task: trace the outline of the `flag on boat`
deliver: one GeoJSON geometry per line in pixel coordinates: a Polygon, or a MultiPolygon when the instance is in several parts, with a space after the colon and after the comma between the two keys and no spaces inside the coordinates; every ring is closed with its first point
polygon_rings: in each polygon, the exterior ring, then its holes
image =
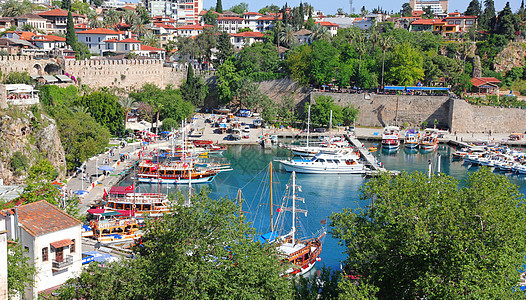
{"type": "Polygon", "coordinates": [[[108,194],[107,193],[106,189],[104,189],[103,200],[107,201],[106,200],[106,198],[108,194]]]}
{"type": "Polygon", "coordinates": [[[152,166],[151,171],[156,171],[157,170],[157,166],[152,166]]]}
{"type": "Polygon", "coordinates": [[[133,184],[125,188],[125,190],[129,190],[127,191],[132,190],[134,189],[134,185],[133,184]]]}
{"type": "Polygon", "coordinates": [[[324,219],[320,221],[321,226],[322,225],[326,225],[327,224],[327,220],[325,219],[324,219]]]}

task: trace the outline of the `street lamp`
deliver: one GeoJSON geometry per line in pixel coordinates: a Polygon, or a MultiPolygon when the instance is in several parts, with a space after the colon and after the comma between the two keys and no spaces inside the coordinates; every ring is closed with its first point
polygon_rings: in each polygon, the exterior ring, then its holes
{"type": "Polygon", "coordinates": [[[96,177],[98,180],[99,175],[98,177],[98,155],[96,158],[96,177]]]}

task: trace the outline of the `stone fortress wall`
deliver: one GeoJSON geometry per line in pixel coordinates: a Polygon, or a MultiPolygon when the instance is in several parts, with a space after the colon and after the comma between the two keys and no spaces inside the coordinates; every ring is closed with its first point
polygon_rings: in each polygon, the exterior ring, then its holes
{"type": "Polygon", "coordinates": [[[25,56],[0,56],[0,70],[3,75],[13,71],[20,72],[27,72],[31,75],[63,74],[67,73],[73,76],[83,84],[87,85],[93,88],[106,87],[110,87],[129,88],[134,87],[138,88],[146,83],[153,83],[160,87],[164,87],[170,84],[178,88],[186,76],[186,71],[170,67],[163,67],[163,60],[70,60],[63,62],[56,59],[35,59],[25,56]]]}
{"type": "Polygon", "coordinates": [[[345,106],[351,104],[361,110],[356,124],[360,126],[382,127],[387,125],[404,124],[419,126],[426,120],[431,128],[436,118],[438,122],[438,128],[449,129],[453,132],[486,133],[490,132],[497,133],[526,132],[526,110],[515,108],[503,108],[471,105],[464,100],[451,98],[444,96],[426,96],[359,94],[312,92],[310,100],[314,104],[316,95],[324,95],[331,96],[338,105],[345,106]]]}

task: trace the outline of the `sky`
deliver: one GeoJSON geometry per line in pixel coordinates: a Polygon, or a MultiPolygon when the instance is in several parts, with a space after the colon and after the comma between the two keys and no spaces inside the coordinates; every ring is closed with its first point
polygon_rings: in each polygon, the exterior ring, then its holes
{"type": "MultiPolygon", "coordinates": [[[[257,11],[267,5],[274,4],[281,7],[286,3],[290,6],[299,6],[300,0],[291,1],[283,0],[260,1],[256,0],[222,0],[223,11],[242,2],[249,4],[249,11],[257,11]]],[[[362,6],[365,6],[368,11],[379,6],[385,10],[398,12],[401,8],[402,4],[409,1],[397,0],[353,0],[353,7],[355,8],[355,12],[359,12],[362,6]]],[[[320,10],[326,15],[331,14],[335,14],[338,8],[342,8],[345,12],[349,12],[350,9],[349,0],[304,0],[304,2],[309,3],[314,6],[315,10],[320,10]]],[[[456,12],[454,11],[464,12],[471,0],[449,0],[449,12],[456,12]]],[[[496,12],[502,10],[506,4],[507,0],[494,0],[496,12]]],[[[509,1],[513,12],[516,12],[520,6],[521,0],[514,0],[509,1]]],[[[207,10],[211,7],[216,5],[216,0],[204,0],[203,9],[207,10]]],[[[479,2],[483,2],[483,0],[479,0],[479,2]]]]}

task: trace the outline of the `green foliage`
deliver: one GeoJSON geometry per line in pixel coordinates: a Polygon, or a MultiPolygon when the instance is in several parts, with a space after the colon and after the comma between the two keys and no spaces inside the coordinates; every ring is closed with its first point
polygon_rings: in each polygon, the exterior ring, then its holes
{"type": "Polygon", "coordinates": [[[237,72],[243,77],[248,77],[257,80],[253,77],[259,76],[254,74],[279,74],[281,67],[281,60],[277,51],[277,48],[268,43],[254,43],[249,47],[244,47],[232,60],[235,65],[237,72]]]}
{"type": "Polygon", "coordinates": [[[413,12],[411,7],[409,3],[407,2],[403,4],[402,3],[402,8],[400,12],[400,14],[404,17],[411,17],[413,12]]]}
{"type": "Polygon", "coordinates": [[[29,161],[27,157],[22,152],[18,151],[14,153],[10,159],[10,168],[15,174],[19,175],[21,174],[27,169],[29,161]]]}
{"type": "Polygon", "coordinates": [[[281,104],[278,111],[278,119],[280,123],[286,126],[291,126],[295,125],[295,114],[296,106],[292,97],[288,96],[284,96],[281,101],[281,104]]]}
{"type": "Polygon", "coordinates": [[[22,72],[13,71],[9,73],[7,73],[4,77],[3,75],[2,82],[4,84],[31,84],[32,80],[29,74],[30,73],[24,72],[26,71],[22,72]]]}
{"type": "Polygon", "coordinates": [[[215,11],[218,13],[222,14],[223,12],[222,6],[222,2],[221,0],[217,0],[216,3],[215,11]]]}
{"type": "Polygon", "coordinates": [[[235,5],[229,9],[231,11],[237,14],[241,15],[246,12],[248,11],[248,4],[243,2],[239,3],[240,4],[235,5]]]}
{"type": "Polygon", "coordinates": [[[330,122],[330,114],[332,110],[332,124],[341,124],[343,120],[342,108],[334,102],[334,100],[331,96],[320,95],[315,97],[315,103],[311,109],[311,122],[316,125],[323,126],[328,126],[330,122]]]}
{"type": "Polygon", "coordinates": [[[522,109],[526,108],[526,104],[524,101],[520,100],[515,96],[511,96],[505,95],[501,96],[495,95],[487,95],[484,97],[466,97],[466,99],[470,104],[482,106],[508,107],[509,108],[522,108],[522,109]]]}
{"type": "Polygon", "coordinates": [[[484,7],[485,7],[484,11],[481,16],[479,24],[479,28],[483,30],[489,31],[493,31],[496,19],[495,12],[494,0],[485,0],[484,3],[484,7]]]}
{"type": "Polygon", "coordinates": [[[234,95],[240,82],[241,78],[237,71],[232,59],[229,59],[219,67],[218,72],[218,82],[217,89],[219,97],[220,104],[226,104],[234,100],[234,95]]]}
{"type": "Polygon", "coordinates": [[[106,92],[93,92],[76,99],[74,105],[88,108],[90,115],[101,125],[107,128],[113,136],[122,136],[124,132],[124,125],[123,119],[124,113],[118,101],[117,97],[106,92]]]}
{"type": "MultiPolygon", "coordinates": [[[[298,276],[294,278],[294,291],[295,289],[294,298],[297,299],[337,299],[340,292],[338,285],[341,274],[340,272],[334,272],[329,268],[323,266],[319,275],[311,276],[298,276]]],[[[349,299],[356,299],[354,298],[346,298],[349,299]]]]}
{"type": "Polygon", "coordinates": [[[282,267],[274,245],[262,244],[254,240],[255,231],[237,215],[237,203],[227,199],[212,200],[202,191],[191,199],[192,205],[185,205],[181,195],[176,199],[173,210],[178,213],[166,215],[162,218],[147,219],[141,246],[135,248],[136,258],[132,260],[124,260],[100,267],[93,264],[77,278],[71,280],[59,291],[60,299],[290,299],[292,295],[291,281],[281,277],[282,267]]]}
{"type": "Polygon", "coordinates": [[[130,97],[134,99],[138,102],[150,104],[153,106],[153,112],[158,108],[160,119],[170,118],[178,122],[190,116],[195,110],[194,106],[190,102],[183,100],[181,91],[170,87],[163,89],[161,89],[152,84],[145,84],[138,92],[130,94],[130,97]]]}
{"type": "Polygon", "coordinates": [[[8,293],[9,299],[18,299],[17,295],[24,296],[24,291],[27,286],[34,286],[34,279],[37,270],[31,261],[29,255],[25,254],[21,244],[17,243],[8,243],[7,248],[7,276],[8,293]]]}
{"type": "Polygon", "coordinates": [[[62,0],[61,4],[61,8],[65,10],[70,11],[71,9],[71,0],[62,0]]]}
{"type": "MultiPolygon", "coordinates": [[[[68,11],[67,21],[66,28],[66,44],[70,46],[75,50],[77,47],[78,42],[77,39],[74,27],[74,23],[71,11],[68,11]]],[[[63,3],[68,2],[71,7],[71,2],[68,0],[64,0],[63,3]]],[[[69,10],[70,8],[66,9],[69,10]]]]}
{"type": "Polygon", "coordinates": [[[482,10],[481,3],[477,0],[471,0],[464,14],[464,15],[469,16],[475,16],[480,17],[482,10]]]}
{"type": "Polygon", "coordinates": [[[86,2],[79,0],[74,0],[73,4],[72,2],[71,5],[71,11],[80,14],[87,15],[90,11],[90,5],[86,2]]]}
{"type": "Polygon", "coordinates": [[[398,85],[409,86],[416,84],[417,81],[424,78],[423,61],[421,53],[406,43],[400,45],[396,45],[390,54],[387,63],[388,67],[387,78],[398,85]]]}
{"type": "Polygon", "coordinates": [[[275,5],[267,5],[259,10],[259,13],[263,14],[270,13],[278,13],[280,10],[279,6],[275,5]]]}
{"type": "Polygon", "coordinates": [[[515,24],[519,22],[518,17],[516,18],[511,9],[508,1],[503,10],[499,12],[498,17],[496,20],[496,24],[495,33],[504,35],[511,40],[515,35],[515,24]]]}
{"type": "Polygon", "coordinates": [[[32,12],[34,10],[35,6],[33,3],[27,0],[22,0],[24,1],[20,2],[16,0],[8,0],[10,1],[3,2],[0,7],[0,11],[2,12],[2,16],[5,17],[15,17],[28,13],[32,12]]]}
{"type": "Polygon", "coordinates": [[[208,10],[202,17],[203,23],[209,25],[216,25],[217,21],[216,20],[218,16],[219,15],[211,10],[208,10]]]}
{"type": "Polygon", "coordinates": [[[166,118],[165,120],[164,118],[162,125],[161,124],[161,129],[164,131],[170,131],[174,130],[178,128],[180,123],[177,121],[171,118],[166,118]]]}
{"type": "Polygon", "coordinates": [[[345,107],[344,107],[342,111],[342,120],[344,125],[351,125],[357,118],[359,113],[359,109],[354,107],[353,105],[349,105],[345,107]]]}
{"type": "Polygon", "coordinates": [[[208,93],[208,87],[199,76],[194,76],[192,64],[190,64],[188,68],[187,77],[186,81],[182,84],[180,89],[182,94],[183,99],[191,103],[197,107],[202,107],[204,103],[204,99],[205,99],[208,93]]]}
{"type": "Polygon", "coordinates": [[[23,192],[20,196],[20,199],[24,200],[26,203],[30,203],[42,200],[44,200],[56,206],[59,202],[60,196],[60,191],[51,183],[58,177],[58,173],[52,164],[46,159],[42,159],[32,166],[29,169],[26,182],[26,186],[23,192]]]}
{"type": "Polygon", "coordinates": [[[483,299],[491,298],[510,299],[518,295],[514,292],[518,279],[517,269],[523,264],[526,251],[526,242],[524,238],[526,223],[517,221],[526,218],[522,194],[504,176],[493,174],[489,168],[483,168],[471,174],[462,186],[453,177],[442,174],[429,178],[423,173],[402,174],[396,177],[385,174],[365,184],[360,200],[369,203],[369,208],[352,211],[348,209],[331,215],[331,234],[345,243],[347,256],[344,271],[352,270],[361,276],[357,289],[366,288],[382,299],[412,299],[417,298],[440,299],[464,298],[483,299]]]}
{"type": "Polygon", "coordinates": [[[504,35],[491,34],[487,40],[475,43],[477,44],[476,54],[481,57],[482,66],[489,69],[493,67],[494,58],[505,48],[509,41],[504,35]]]}

